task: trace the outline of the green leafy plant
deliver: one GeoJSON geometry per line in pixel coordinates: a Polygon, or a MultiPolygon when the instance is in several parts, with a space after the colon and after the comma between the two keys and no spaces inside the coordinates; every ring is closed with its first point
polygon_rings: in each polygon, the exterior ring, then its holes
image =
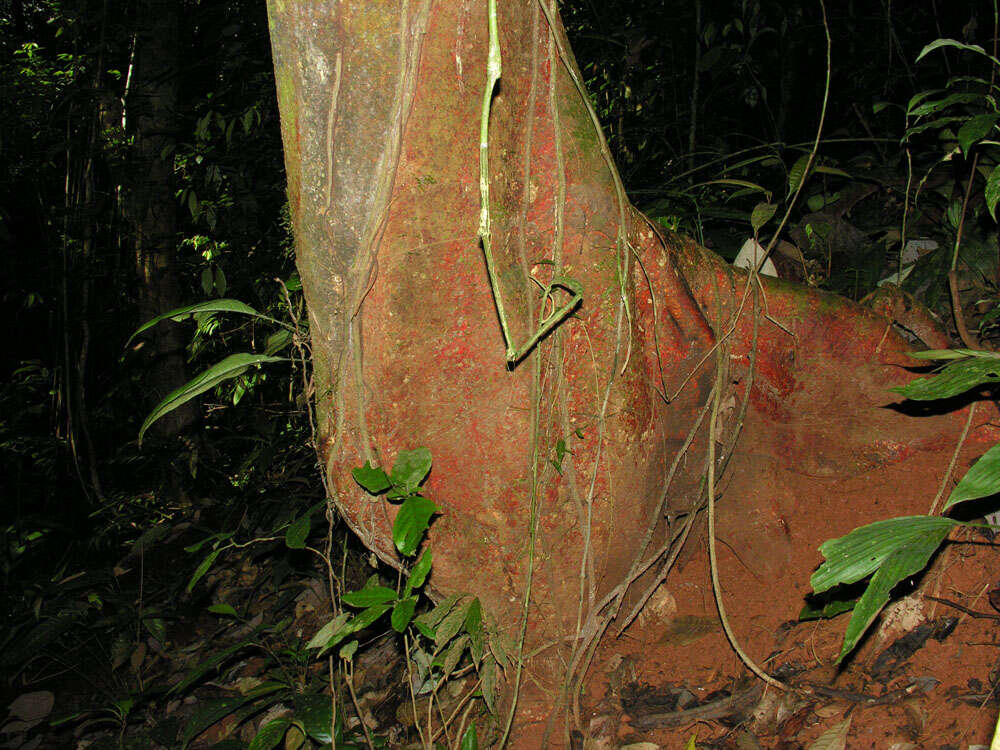
{"type": "MultiPolygon", "coordinates": [[[[838,663],[851,653],[889,599],[894,588],[905,579],[922,571],[953,528],[960,525],[972,525],[943,516],[925,515],[901,517],[880,521],[855,529],[845,536],[825,541],[819,548],[825,559],[809,580],[815,595],[832,595],[836,587],[856,584],[871,576],[862,595],[855,601],[833,596],[821,609],[808,605],[802,617],[829,617],[853,609],[838,659],[838,663]]],[[[1000,382],[1000,354],[966,349],[923,351],[909,354],[916,359],[945,362],[936,375],[915,380],[893,390],[911,399],[921,401],[951,398],[984,384],[1000,382]]],[[[1000,443],[981,456],[953,489],[942,510],[946,512],[961,503],[1000,493],[1000,443]]]]}
{"type": "Polygon", "coordinates": [[[267,647],[266,640],[270,637],[282,637],[286,622],[275,626],[255,628],[248,637],[195,666],[183,680],[171,690],[171,694],[184,694],[207,673],[212,672],[238,652],[253,647],[262,648],[271,664],[266,679],[235,696],[202,701],[194,715],[186,722],[177,739],[182,749],[188,747],[207,729],[228,716],[235,716],[238,724],[275,707],[284,707],[282,715],[263,724],[247,747],[253,750],[276,748],[291,733],[297,735],[299,746],[305,738],[320,745],[328,745],[332,740],[337,747],[360,748],[363,737],[344,729],[342,712],[335,710],[330,696],[316,692],[315,686],[300,684],[287,673],[273,650],[267,647]]]}
{"type": "Polygon", "coordinates": [[[241,301],[233,299],[217,299],[170,310],[145,323],[132,334],[126,346],[139,335],[161,322],[168,320],[178,322],[188,318],[217,313],[233,313],[245,315],[278,326],[279,330],[267,338],[264,354],[248,353],[232,353],[170,393],[155,406],[140,427],[138,440],[140,444],[146,432],[155,421],[199,395],[225,382],[241,376],[251,368],[267,363],[290,361],[285,357],[273,356],[293,343],[293,338],[297,331],[295,326],[263,314],[241,301]]]}
{"type": "MultiPolygon", "coordinates": [[[[424,586],[431,572],[432,554],[429,546],[417,554],[438,506],[422,495],[420,487],[430,472],[432,458],[427,448],[400,451],[390,473],[368,463],[351,471],[359,485],[372,495],[383,495],[391,502],[399,504],[392,534],[395,547],[404,558],[418,557],[407,572],[400,588],[394,589],[381,584],[374,574],[361,589],[344,594],[340,600],[356,611],[343,611],[319,629],[306,646],[321,655],[341,644],[338,654],[348,664],[360,645],[357,639],[348,639],[381,620],[388,613],[391,628],[406,638],[411,667],[417,670],[410,684],[415,694],[432,693],[454,674],[466,655],[479,677],[479,691],[491,712],[496,709],[496,684],[498,667],[509,668],[509,659],[485,619],[480,600],[470,595],[450,595],[428,611],[416,616],[419,590],[424,586]]],[[[473,724],[462,734],[461,748],[472,748],[478,745],[473,724]]]]}

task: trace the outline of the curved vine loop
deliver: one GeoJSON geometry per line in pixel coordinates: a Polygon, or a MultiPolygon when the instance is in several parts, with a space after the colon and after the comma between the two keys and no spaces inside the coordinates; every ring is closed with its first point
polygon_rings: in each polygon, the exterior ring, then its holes
{"type": "Polygon", "coordinates": [[[538,282],[542,289],[542,310],[552,302],[552,312],[540,319],[534,333],[520,346],[515,346],[511,336],[492,254],[489,177],[488,171],[489,139],[489,120],[494,89],[501,76],[501,58],[497,17],[496,0],[488,0],[489,34],[489,44],[487,64],[487,81],[484,89],[480,127],[479,158],[480,216],[478,233],[484,254],[490,284],[506,348],[505,357],[509,365],[516,365],[535,347],[537,343],[566,319],[583,300],[583,287],[577,280],[567,277],[556,277],[544,285],[538,282]],[[562,306],[555,306],[553,295],[557,288],[570,294],[570,299],[562,306]]]}

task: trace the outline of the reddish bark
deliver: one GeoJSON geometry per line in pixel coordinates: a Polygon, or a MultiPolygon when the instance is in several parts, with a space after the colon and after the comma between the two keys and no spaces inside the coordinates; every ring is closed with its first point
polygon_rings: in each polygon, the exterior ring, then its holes
{"type": "MultiPolygon", "coordinates": [[[[432,527],[434,593],[474,592],[508,635],[517,640],[533,544],[533,581],[524,653],[546,646],[527,666],[538,683],[554,691],[547,700],[522,701],[517,726],[525,746],[538,743],[541,722],[573,663],[584,664],[570,636],[600,632],[597,605],[627,578],[651,523],[658,528],[644,555],[648,558],[669,532],[662,514],[686,511],[699,495],[705,467],[706,428],[681,450],[715,379],[713,345],[722,337],[730,368],[720,425],[731,434],[749,376],[755,326],[752,301],[740,308],[746,278],[688,240],[661,237],[630,207],[621,220],[614,182],[586,108],[550,37],[549,27],[536,0],[502,2],[500,24],[505,71],[493,105],[490,134],[492,208],[497,273],[517,342],[529,336],[539,316],[538,286],[557,272],[581,281],[585,297],[580,309],[516,368],[509,370],[479,242],[478,127],[487,45],[486,2],[411,2],[389,8],[383,0],[324,3],[271,0],[272,34],[300,271],[310,308],[323,448],[334,498],[353,529],[383,558],[393,560],[390,506],[372,501],[351,481],[349,469],[369,458],[388,467],[399,449],[427,445],[435,460],[427,491],[443,510],[432,527]],[[560,474],[550,462],[561,439],[568,449],[560,474]],[[664,479],[680,450],[679,471],[668,489],[664,479]]],[[[788,518],[789,472],[819,477],[872,476],[920,451],[939,450],[958,433],[953,418],[917,421],[883,407],[894,400],[886,389],[903,378],[906,346],[884,318],[840,298],[777,282],[767,285],[759,333],[738,487],[772,487],[781,500],[782,525],[757,525],[758,498],[722,495],[723,528],[779,551],[850,530],[826,525],[819,503],[801,520],[788,518]]],[[[810,570],[767,565],[776,588],[807,580],[810,570]]],[[[879,515],[859,509],[858,524],[879,515]]]]}

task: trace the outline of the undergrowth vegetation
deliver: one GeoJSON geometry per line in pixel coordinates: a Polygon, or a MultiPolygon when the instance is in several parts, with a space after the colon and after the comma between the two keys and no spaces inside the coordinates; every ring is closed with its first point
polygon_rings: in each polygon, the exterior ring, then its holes
{"type": "MultiPolygon", "coordinates": [[[[5,731],[29,748],[88,741],[90,747],[382,747],[412,745],[472,748],[501,737],[497,680],[516,670],[516,650],[473,593],[435,601],[423,595],[432,573],[432,548],[424,542],[438,507],[421,493],[432,459],[425,449],[402,452],[390,470],[368,464],[353,472],[360,489],[397,507],[393,531],[398,567],[384,566],[339,522],[317,467],[308,319],[293,262],[264,12],[256,3],[184,2],[179,58],[200,61],[180,68],[178,131],[164,150],[177,220],[171,233],[173,293],[148,320],[141,315],[151,282],[136,270],[136,221],[121,198],[136,181],[131,154],[138,136],[123,112],[139,21],[131,4],[47,0],[0,7],[0,83],[2,144],[0,239],[4,252],[3,315],[21,342],[0,354],[0,474],[4,485],[0,650],[5,704],[13,706],[5,731]],[[185,375],[164,392],[148,384],[164,358],[145,359],[163,329],[180,336],[185,375]],[[161,418],[198,406],[185,429],[160,431],[161,418]]],[[[781,277],[880,305],[902,298],[914,316],[896,322],[920,349],[925,325],[945,327],[960,349],[923,351],[915,358],[945,363],[939,373],[898,389],[907,398],[927,401],[989,390],[1000,378],[1000,294],[996,210],[1000,197],[997,53],[975,43],[996,36],[996,8],[983,6],[979,30],[953,8],[936,19],[930,4],[913,3],[883,18],[885,35],[862,33],[862,21],[831,8],[832,69],[823,54],[819,11],[756,0],[682,7],[612,2],[566,4],[562,10],[586,84],[630,199],[662,226],[691,234],[730,261],[750,238],[766,246],[781,277]],[[887,68],[854,62],[887,59],[887,68]]],[[[824,544],[805,617],[852,614],[839,659],[847,659],[900,582],[921,572],[955,527],[985,524],[938,515],[936,506],[925,516],[885,520],[824,544]],[[859,598],[836,587],[868,582],[859,598]]],[[[940,512],[1000,491],[1000,448],[991,449],[959,480],[940,512]]],[[[573,279],[556,279],[542,292],[570,294],[529,342],[504,341],[514,362],[571,313],[581,294],[573,279]]]]}

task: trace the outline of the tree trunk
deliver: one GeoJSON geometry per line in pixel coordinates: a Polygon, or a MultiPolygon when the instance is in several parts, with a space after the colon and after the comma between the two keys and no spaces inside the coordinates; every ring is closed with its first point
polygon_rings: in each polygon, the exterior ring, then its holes
{"type": "MultiPolygon", "coordinates": [[[[126,105],[127,127],[134,140],[128,180],[128,214],[134,232],[140,320],[144,322],[182,304],[177,275],[176,244],[177,205],[173,183],[173,165],[177,118],[179,4],[174,0],[140,0],[137,5],[134,62],[126,105]]],[[[186,381],[183,332],[177,325],[155,326],[145,337],[144,355],[149,367],[150,407],[186,381]]],[[[151,431],[161,437],[170,437],[181,433],[195,421],[197,413],[192,401],[156,421],[151,431]]]]}
{"type": "MultiPolygon", "coordinates": [[[[911,477],[898,464],[924,449],[941,449],[957,431],[951,417],[916,422],[889,408],[888,386],[901,381],[906,345],[882,318],[843,299],[774,281],[761,296],[744,276],[687,239],[663,235],[626,203],[602,139],[574,79],[580,77],[552,2],[552,27],[537,0],[503,1],[498,17],[504,72],[493,101],[489,137],[492,237],[499,291],[517,343],[529,338],[547,309],[538,288],[557,275],[581,282],[584,298],[580,308],[515,367],[509,367],[479,240],[478,136],[488,40],[486,2],[269,0],[269,10],[298,265],[309,307],[322,455],[334,500],[353,529],[380,557],[397,565],[390,534],[393,507],[372,500],[354,484],[349,470],[367,460],[390,467],[398,450],[427,445],[435,461],[427,490],[443,511],[432,526],[434,594],[472,591],[526,656],[531,680],[522,680],[514,733],[524,746],[539,746],[552,706],[572,702],[594,646],[614,616],[617,624],[667,571],[687,533],[684,520],[703,505],[712,387],[721,366],[716,469],[730,468],[720,487],[720,530],[770,578],[762,595],[774,597],[777,622],[794,617],[820,541],[847,530],[824,522],[822,500],[800,498],[805,477],[811,493],[835,494],[831,480],[860,478],[891,489],[911,477]],[[729,463],[740,426],[742,448],[729,463]],[[813,560],[794,570],[788,560],[813,560]]],[[[859,507],[855,525],[878,518],[878,507],[859,507]]]]}

